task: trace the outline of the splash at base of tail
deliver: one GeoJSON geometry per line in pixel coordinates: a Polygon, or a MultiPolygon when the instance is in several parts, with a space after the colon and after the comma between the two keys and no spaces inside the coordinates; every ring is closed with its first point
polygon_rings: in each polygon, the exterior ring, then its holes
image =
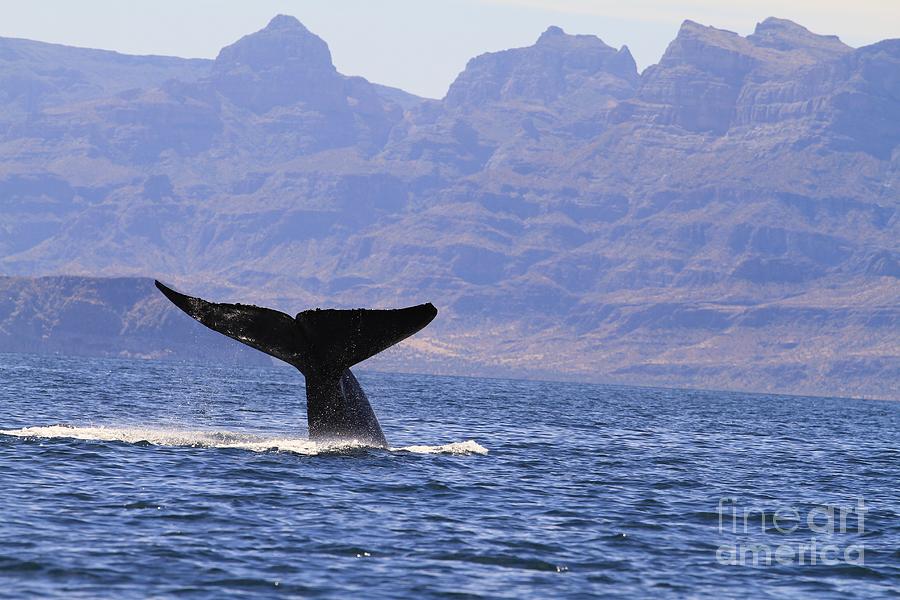
{"type": "MultiPolygon", "coordinates": [[[[89,440],[94,441],[114,441],[132,444],[151,444],[156,446],[206,448],[238,449],[256,452],[286,452],[310,456],[352,452],[372,446],[350,440],[329,442],[318,442],[307,439],[294,438],[287,435],[264,435],[242,432],[202,430],[187,430],[145,426],[116,427],[110,426],[98,426],[80,427],[65,425],[27,427],[7,430],[0,429],[0,435],[22,438],[89,440]]],[[[391,452],[400,452],[418,454],[487,455],[489,450],[472,440],[436,445],[417,445],[385,448],[391,452]]]]}
{"type": "Polygon", "coordinates": [[[409,337],[423,328],[435,318],[438,310],[430,303],[394,310],[355,309],[351,310],[317,309],[303,311],[293,317],[275,310],[251,305],[215,303],[182,294],[156,281],[157,288],[174,304],[187,314],[207,327],[295,366],[306,377],[308,427],[311,441],[353,440],[368,445],[388,448],[387,441],[368,399],[349,368],[354,365],[409,337]]]}

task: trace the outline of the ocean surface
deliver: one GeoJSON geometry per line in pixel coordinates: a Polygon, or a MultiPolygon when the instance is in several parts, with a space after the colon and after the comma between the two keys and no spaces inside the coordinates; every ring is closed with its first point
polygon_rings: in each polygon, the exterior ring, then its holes
{"type": "Polygon", "coordinates": [[[352,444],[320,446],[307,441],[303,378],[291,368],[222,368],[161,362],[0,354],[0,597],[132,598],[313,597],[407,598],[770,597],[896,597],[900,588],[900,403],[503,380],[357,372],[393,448],[369,449],[352,444]]]}

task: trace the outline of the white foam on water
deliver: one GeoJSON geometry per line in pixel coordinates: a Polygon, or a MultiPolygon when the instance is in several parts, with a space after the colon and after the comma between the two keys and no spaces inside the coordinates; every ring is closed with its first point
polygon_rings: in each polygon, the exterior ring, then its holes
{"type": "MultiPolygon", "coordinates": [[[[31,438],[62,438],[103,441],[119,441],[129,443],[147,443],[158,446],[243,449],[256,452],[279,451],[307,455],[342,452],[368,446],[355,441],[313,442],[305,438],[276,437],[227,431],[185,430],[144,427],[111,427],[103,426],[81,427],[65,425],[52,425],[0,431],[2,435],[31,438]]],[[[388,449],[393,452],[404,452],[424,454],[451,454],[456,455],[487,454],[488,450],[473,440],[441,445],[417,445],[388,449]]]]}
{"type": "Polygon", "coordinates": [[[397,448],[390,448],[391,451],[401,451],[425,454],[475,454],[484,455],[488,454],[488,449],[473,440],[466,440],[468,441],[457,442],[437,446],[415,445],[397,448]]]}

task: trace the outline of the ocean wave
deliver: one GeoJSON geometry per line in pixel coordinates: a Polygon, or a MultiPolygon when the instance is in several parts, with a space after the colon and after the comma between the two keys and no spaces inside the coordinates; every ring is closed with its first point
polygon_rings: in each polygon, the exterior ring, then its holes
{"type": "MultiPolygon", "coordinates": [[[[339,453],[370,447],[352,440],[342,441],[316,442],[303,438],[277,437],[227,431],[185,430],[145,427],[116,427],[102,426],[80,427],[65,425],[29,427],[0,431],[0,435],[28,438],[62,438],[101,441],[118,441],[133,444],[150,444],[158,446],[239,449],[257,452],[276,451],[307,455],[339,453]]],[[[402,452],[422,454],[483,455],[488,453],[487,449],[473,440],[469,440],[439,445],[416,445],[388,448],[392,452],[402,452]]]]}

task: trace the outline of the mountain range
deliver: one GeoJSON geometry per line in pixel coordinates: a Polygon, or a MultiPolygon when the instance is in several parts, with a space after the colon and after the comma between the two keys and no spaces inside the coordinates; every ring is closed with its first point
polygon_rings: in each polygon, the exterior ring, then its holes
{"type": "MultiPolygon", "coordinates": [[[[153,295],[148,276],[210,299],[260,303],[292,313],[313,306],[397,306],[432,300],[442,312],[433,325],[375,366],[462,373],[573,378],[605,382],[896,398],[900,395],[900,38],[856,49],[784,19],[766,18],[749,37],[686,20],[658,64],[639,72],[629,50],[550,26],[533,45],[473,57],[441,100],[426,99],[337,72],[326,43],[291,16],[282,16],[221,50],[215,61],[132,55],[0,38],[0,275],[1,350],[33,334],[35,350],[67,326],[21,309],[28,293],[40,292],[65,307],[86,290],[133,285],[134,293],[90,293],[88,303],[144,323],[140,339],[165,355],[173,321],[139,299],[153,295]]],[[[91,352],[135,354],[122,319],[91,352]]],[[[78,343],[53,348],[83,351],[78,343]]]]}

